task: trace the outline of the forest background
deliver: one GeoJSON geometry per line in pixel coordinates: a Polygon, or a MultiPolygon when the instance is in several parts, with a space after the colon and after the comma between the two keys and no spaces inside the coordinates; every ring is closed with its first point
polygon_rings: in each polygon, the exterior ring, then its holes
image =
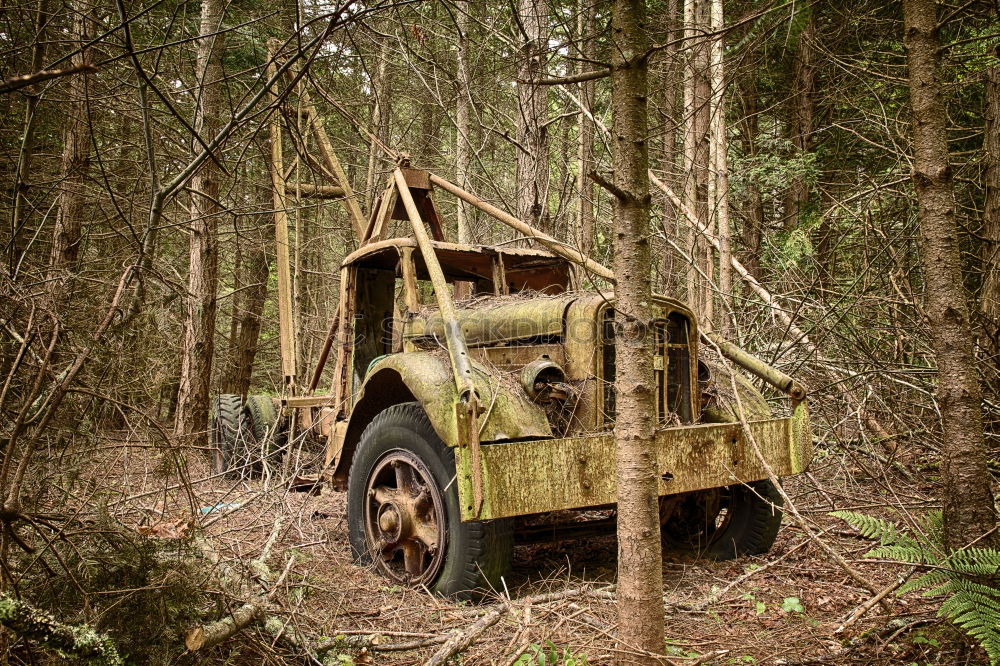
{"type": "MultiPolygon", "coordinates": [[[[591,1],[303,3],[37,0],[4,3],[0,17],[1,243],[0,589],[71,625],[90,626],[138,663],[201,658],[183,647],[188,631],[230,610],[254,605],[255,628],[209,649],[213,658],[281,663],[297,657],[421,664],[472,617],[485,613],[390,587],[352,566],[343,543],[340,499],[290,495],[279,480],[240,484],[211,477],[206,462],[208,407],[212,393],[280,393],[268,124],[278,118],[292,137],[285,154],[292,256],[298,374],[304,377],[315,364],[337,305],[340,260],[357,245],[346,207],[323,196],[324,166],[301,110],[307,92],[365,212],[401,154],[611,266],[613,195],[604,189],[611,167],[610,7],[591,1]],[[294,89],[275,67],[273,54],[301,76],[294,89]],[[247,574],[251,560],[269,572],[247,574]]],[[[926,289],[937,273],[921,262],[909,77],[901,4],[668,0],[647,3],[649,148],[651,166],[655,287],[691,303],[701,319],[810,387],[818,458],[810,473],[787,486],[803,522],[788,522],[771,557],[748,566],[665,560],[669,655],[680,662],[858,658],[972,663],[985,658],[973,642],[933,620],[942,599],[892,596],[912,566],[861,557],[871,545],[830,511],[849,509],[920,530],[949,497],[965,504],[968,515],[993,515],[993,508],[942,486],[942,463],[959,434],[942,431],[937,366],[926,289]]],[[[934,84],[944,104],[956,228],[974,364],[964,368],[983,391],[980,458],[966,462],[970,475],[989,478],[1000,447],[1000,35],[995,2],[937,3],[940,67],[934,84]]],[[[508,602],[466,653],[469,664],[537,656],[602,662],[617,655],[607,589],[614,550],[598,540],[582,549],[556,545],[519,551],[520,596],[568,587],[574,594],[531,603],[508,602]]],[[[517,241],[511,230],[441,198],[450,237],[479,244],[517,241]]],[[[54,652],[7,631],[0,633],[0,660],[26,664],[54,652]]]]}

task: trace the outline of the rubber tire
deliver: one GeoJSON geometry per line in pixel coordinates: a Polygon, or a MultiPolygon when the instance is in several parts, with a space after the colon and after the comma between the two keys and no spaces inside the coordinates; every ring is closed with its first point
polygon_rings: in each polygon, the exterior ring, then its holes
{"type": "Polygon", "coordinates": [[[729,486],[730,498],[729,512],[733,512],[721,532],[714,534],[702,555],[714,560],[727,560],[750,555],[760,555],[769,551],[775,542],[781,524],[783,499],[773,484],[768,480],[729,486]]]}
{"type": "Polygon", "coordinates": [[[231,476],[238,473],[232,470],[238,444],[246,435],[244,422],[241,416],[242,410],[242,403],[240,395],[230,394],[220,394],[213,398],[210,411],[211,465],[213,473],[231,476]]]}
{"type": "Polygon", "coordinates": [[[244,405],[242,416],[251,437],[248,444],[252,453],[247,469],[254,477],[263,475],[265,463],[270,464],[278,461],[287,441],[287,431],[282,429],[272,397],[261,395],[249,395],[244,405]]]}
{"type": "Polygon", "coordinates": [[[438,576],[429,587],[436,594],[463,599],[480,599],[485,591],[502,589],[501,579],[509,570],[513,552],[513,520],[503,519],[486,522],[462,522],[460,516],[455,471],[454,451],[438,437],[419,403],[405,403],[390,407],[378,414],[366,427],[354,455],[349,473],[347,513],[351,548],[356,561],[367,566],[373,563],[365,538],[364,512],[367,478],[384,453],[397,449],[407,450],[418,456],[430,471],[445,504],[446,550],[438,576]]]}

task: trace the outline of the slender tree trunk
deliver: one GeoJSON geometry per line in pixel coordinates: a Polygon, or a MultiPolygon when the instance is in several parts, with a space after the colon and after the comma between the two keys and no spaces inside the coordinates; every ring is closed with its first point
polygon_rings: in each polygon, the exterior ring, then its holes
{"type": "MultiPolygon", "coordinates": [[[[390,111],[388,83],[388,64],[389,40],[384,40],[379,49],[378,63],[375,76],[371,83],[374,91],[373,97],[374,101],[371,114],[374,133],[379,140],[385,142],[390,111]]],[[[376,175],[378,159],[382,152],[377,143],[373,141],[369,145],[368,167],[366,175],[366,190],[369,202],[381,193],[381,184],[376,182],[376,175]]]]}
{"type": "MultiPolygon", "coordinates": [[[[456,18],[458,34],[456,92],[456,184],[465,189],[469,189],[468,176],[470,172],[471,149],[470,136],[472,128],[470,118],[471,96],[468,66],[469,31],[471,23],[469,13],[474,6],[471,2],[468,6],[456,7],[456,18]]],[[[457,235],[459,243],[471,243],[469,216],[471,210],[464,201],[457,201],[457,235]]]]}
{"type": "MultiPolygon", "coordinates": [[[[816,33],[815,10],[807,4],[799,11],[806,12],[806,23],[799,35],[795,55],[789,127],[789,136],[792,146],[792,157],[800,157],[811,150],[811,140],[815,102],[815,73],[816,69],[814,41],[816,33]]],[[[796,228],[801,215],[809,200],[809,186],[803,174],[793,175],[785,195],[784,226],[788,229],[796,228]]]]}
{"type": "MultiPolygon", "coordinates": [[[[664,14],[666,46],[664,50],[665,71],[664,76],[664,126],[662,160],[662,170],[666,183],[676,192],[684,190],[684,180],[678,175],[683,173],[683,153],[678,148],[678,129],[684,126],[683,93],[677,94],[683,89],[680,85],[683,69],[680,65],[680,54],[677,41],[684,31],[679,28],[681,21],[678,11],[678,0],[668,0],[664,14]]],[[[686,224],[680,221],[679,214],[669,198],[664,198],[662,224],[665,235],[674,241],[678,247],[686,247],[685,233],[686,224]]],[[[680,273],[677,252],[671,247],[665,247],[662,259],[662,293],[676,293],[680,286],[677,278],[680,273]]]]}
{"type": "Polygon", "coordinates": [[[270,246],[273,236],[273,226],[267,216],[261,216],[259,227],[255,229],[244,239],[245,251],[241,259],[240,273],[241,279],[233,305],[233,323],[231,330],[229,353],[230,371],[225,379],[221,392],[242,395],[248,394],[251,383],[253,364],[257,351],[263,311],[267,293],[267,284],[270,273],[270,265],[265,249],[270,246]]]}
{"type": "MultiPolygon", "coordinates": [[[[685,26],[690,50],[685,77],[685,144],[686,170],[685,203],[694,212],[702,225],[711,228],[708,189],[710,173],[710,148],[709,144],[711,84],[709,76],[709,40],[703,36],[709,29],[709,0],[685,0],[685,26]]],[[[704,326],[710,326],[713,316],[711,285],[713,257],[712,247],[697,234],[690,231],[690,255],[696,264],[689,272],[688,299],[704,326]]]]}
{"type": "MultiPolygon", "coordinates": [[[[746,184],[747,192],[746,199],[742,204],[744,223],[743,227],[744,265],[753,276],[760,278],[760,266],[759,259],[761,251],[764,220],[763,199],[758,182],[751,181],[746,184]]],[[[757,139],[759,131],[758,113],[759,113],[757,78],[756,72],[752,72],[743,78],[742,101],[742,119],[739,125],[743,154],[751,161],[758,156],[758,146],[757,139]]]]}
{"type": "MultiPolygon", "coordinates": [[[[190,232],[188,290],[177,410],[175,416],[175,429],[178,435],[186,436],[207,431],[212,364],[214,355],[218,260],[217,217],[222,212],[219,203],[221,172],[213,160],[207,160],[191,179],[190,232]]],[[[204,137],[214,137],[221,128],[224,35],[218,34],[199,41],[197,57],[200,97],[194,130],[204,137]]],[[[221,26],[224,6],[222,0],[203,0],[200,33],[206,35],[217,33],[221,26]]],[[[196,143],[192,148],[193,152],[201,152],[196,143]]]]}
{"type": "MultiPolygon", "coordinates": [[[[65,127],[62,160],[62,182],[60,187],[59,208],[54,229],[50,260],[50,279],[60,281],[76,270],[78,261],[82,227],[86,205],[85,187],[90,165],[91,139],[91,128],[89,116],[89,76],[84,73],[70,76],[69,87],[69,102],[65,107],[65,127]]],[[[86,0],[75,0],[73,4],[73,36],[76,43],[82,46],[89,38],[90,6],[86,0]]],[[[86,48],[72,58],[72,65],[79,66],[88,62],[89,52],[86,48]]],[[[53,282],[51,287],[55,290],[57,282],[53,282]]]]}
{"type": "Polygon", "coordinates": [[[985,166],[983,180],[986,192],[983,216],[983,234],[985,238],[984,275],[981,301],[984,315],[990,328],[989,332],[996,344],[1000,337],[1000,67],[994,66],[986,69],[985,102],[984,115],[985,119],[983,152],[985,166]]]}
{"type": "Polygon", "coordinates": [[[710,201],[715,215],[717,236],[719,240],[719,262],[718,283],[722,308],[717,318],[722,335],[728,335],[732,327],[732,281],[730,224],[729,213],[728,145],[725,94],[726,88],[723,58],[724,50],[724,38],[722,32],[724,21],[722,0],[711,0],[711,30],[717,35],[713,40],[711,51],[712,106],[711,151],[713,194],[710,201]]]}
{"type": "MultiPolygon", "coordinates": [[[[14,275],[20,258],[20,251],[18,247],[18,236],[23,225],[23,218],[27,201],[26,194],[31,171],[31,162],[34,155],[36,134],[35,130],[36,114],[39,98],[37,87],[30,87],[24,91],[25,103],[24,119],[22,125],[21,146],[19,152],[12,195],[13,201],[13,208],[11,220],[11,233],[8,249],[8,275],[14,275]]],[[[32,53],[31,71],[36,72],[43,68],[47,41],[45,33],[45,29],[48,19],[47,0],[39,0],[36,10],[35,32],[32,53]]]]}
{"type": "MultiPolygon", "coordinates": [[[[589,175],[593,167],[593,155],[594,123],[586,113],[580,113],[579,118],[578,163],[577,187],[580,199],[577,224],[579,247],[584,255],[589,256],[593,253],[594,229],[593,185],[589,175]]],[[[579,0],[577,20],[577,37],[583,59],[592,59],[594,55],[596,10],[596,4],[591,0],[579,0]]],[[[579,83],[579,91],[581,103],[587,111],[592,113],[595,88],[593,80],[579,83]]]]}
{"type": "Polygon", "coordinates": [[[984,439],[980,388],[972,341],[972,333],[963,281],[953,185],[947,141],[946,117],[938,71],[940,46],[937,30],[936,3],[932,0],[903,0],[904,40],[909,68],[913,140],[913,181],[919,206],[921,257],[926,287],[926,310],[938,367],[938,398],[945,437],[942,466],[944,527],[947,544],[954,549],[964,546],[995,527],[996,520],[984,439]]]}
{"type": "Polygon", "coordinates": [[[517,135],[518,151],[516,168],[517,202],[517,217],[546,232],[550,232],[547,200],[549,187],[547,118],[548,88],[530,83],[545,76],[546,53],[550,12],[548,0],[518,0],[518,18],[524,31],[523,42],[519,56],[519,66],[517,135]]]}
{"type": "MultiPolygon", "coordinates": [[[[647,122],[647,59],[632,57],[647,51],[644,0],[615,0],[612,20],[613,158],[616,193],[614,220],[614,270],[617,277],[616,365],[617,415],[615,429],[618,500],[619,631],[622,641],[629,646],[657,654],[663,650],[664,625],[661,550],[653,415],[655,386],[652,368],[653,347],[651,302],[652,274],[649,217],[647,122]]],[[[657,664],[656,657],[629,654],[618,663],[657,664]]]]}

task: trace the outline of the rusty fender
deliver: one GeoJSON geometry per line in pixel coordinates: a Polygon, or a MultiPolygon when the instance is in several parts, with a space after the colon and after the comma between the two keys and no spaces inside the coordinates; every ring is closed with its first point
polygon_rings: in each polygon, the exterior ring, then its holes
{"type": "MultiPolygon", "coordinates": [[[[331,443],[334,448],[331,457],[335,462],[335,477],[345,479],[357,444],[365,427],[379,412],[395,404],[416,401],[422,405],[435,431],[446,445],[454,448],[460,444],[456,408],[460,399],[447,357],[427,352],[408,352],[389,355],[378,361],[367,373],[343,434],[331,443]]],[[[551,438],[553,434],[544,410],[530,401],[518,384],[498,382],[495,370],[491,372],[478,362],[472,361],[473,381],[482,411],[478,419],[480,441],[487,442],[521,439],[551,438]]]]}

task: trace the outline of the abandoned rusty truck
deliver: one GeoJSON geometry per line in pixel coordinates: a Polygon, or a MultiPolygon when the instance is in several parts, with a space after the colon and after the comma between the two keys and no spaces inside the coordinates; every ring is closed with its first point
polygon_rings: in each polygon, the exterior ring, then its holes
{"type": "MultiPolygon", "coordinates": [[[[286,364],[284,396],[217,396],[213,422],[216,469],[228,473],[258,470],[282,448],[307,439],[326,447],[322,481],[346,492],[350,544],[356,558],[400,584],[423,585],[440,594],[460,596],[497,586],[510,563],[515,539],[562,538],[613,530],[616,490],[614,456],[616,316],[612,275],[608,269],[428,171],[397,167],[372,213],[359,248],[342,261],[339,310],[320,363],[305,391],[294,390],[294,365],[286,364]],[[446,243],[432,193],[444,189],[533,239],[540,249],[446,243]],[[328,355],[332,357],[333,379],[330,393],[315,392],[328,355]],[[406,233],[393,234],[403,221],[406,233]]],[[[717,559],[767,552],[775,540],[781,518],[781,501],[765,467],[780,477],[803,472],[811,459],[811,443],[804,389],[792,379],[720,338],[701,336],[693,311],[677,300],[657,296],[654,305],[656,443],[663,541],[717,559]],[[736,366],[789,396],[788,417],[774,418],[768,404],[746,376],[728,370],[736,366]]],[[[283,358],[294,350],[284,323],[283,358]]]]}

